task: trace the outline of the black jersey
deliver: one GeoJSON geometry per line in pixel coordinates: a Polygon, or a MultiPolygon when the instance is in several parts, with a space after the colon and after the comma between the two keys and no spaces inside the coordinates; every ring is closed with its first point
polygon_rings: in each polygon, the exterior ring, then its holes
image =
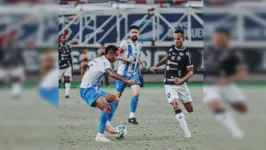
{"type": "Polygon", "coordinates": [[[186,67],[193,66],[193,61],[192,56],[188,49],[184,47],[185,48],[181,49],[176,48],[174,45],[170,47],[168,51],[167,56],[168,57],[165,69],[164,83],[167,85],[175,85],[175,78],[183,78],[188,72],[186,67]]]}
{"type": "Polygon", "coordinates": [[[64,45],[60,43],[59,46],[59,69],[64,69],[70,67],[71,64],[72,66],[72,61],[71,50],[70,46],[68,44],[64,45]]]}
{"type": "Polygon", "coordinates": [[[217,77],[227,77],[232,75],[237,72],[237,67],[241,65],[246,65],[244,59],[243,55],[238,51],[236,51],[230,48],[224,49],[218,49],[213,46],[210,46],[204,49],[204,83],[207,84],[214,84],[214,78],[217,77]]]}
{"type": "Polygon", "coordinates": [[[4,67],[5,68],[13,68],[23,65],[25,65],[23,53],[22,49],[17,45],[13,44],[10,46],[3,46],[0,48],[1,54],[0,54],[1,56],[0,65],[4,67]]]}

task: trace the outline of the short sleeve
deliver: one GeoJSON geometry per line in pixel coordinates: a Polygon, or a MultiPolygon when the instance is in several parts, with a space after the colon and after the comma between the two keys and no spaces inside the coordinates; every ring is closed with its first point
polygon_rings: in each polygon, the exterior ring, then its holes
{"type": "Polygon", "coordinates": [[[193,67],[193,60],[192,56],[190,52],[186,52],[185,60],[185,64],[187,68],[192,67],[193,67]]]}
{"type": "Polygon", "coordinates": [[[112,70],[111,65],[109,61],[103,61],[102,66],[101,64],[102,69],[101,67],[102,72],[106,72],[108,70],[112,70]]]}

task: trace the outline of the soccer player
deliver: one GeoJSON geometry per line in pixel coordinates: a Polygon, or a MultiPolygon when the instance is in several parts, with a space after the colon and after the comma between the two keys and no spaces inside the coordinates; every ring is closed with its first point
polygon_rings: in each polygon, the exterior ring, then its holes
{"type": "MultiPolygon", "coordinates": [[[[128,122],[134,124],[138,124],[135,114],[136,111],[139,98],[141,81],[138,72],[138,63],[142,65],[144,69],[145,67],[145,63],[141,61],[139,57],[141,48],[141,43],[137,41],[139,36],[138,30],[138,26],[134,25],[130,27],[130,39],[124,40],[121,42],[119,50],[120,55],[118,59],[119,59],[118,68],[117,73],[127,79],[135,78],[138,81],[133,85],[129,85],[132,91],[133,95],[131,101],[130,116],[129,114],[128,122]]],[[[119,99],[122,95],[122,93],[127,85],[124,81],[116,80],[115,85],[116,83],[116,91],[117,91],[116,95],[119,99]]]]}
{"type": "Polygon", "coordinates": [[[40,71],[42,78],[41,83],[40,81],[39,92],[40,96],[49,102],[56,107],[60,106],[59,105],[59,101],[57,100],[59,99],[58,81],[57,76],[58,78],[58,69],[56,63],[55,63],[57,58],[55,52],[49,49],[45,49],[47,50],[42,51],[40,59],[41,62],[40,71]]]}
{"type": "Polygon", "coordinates": [[[59,50],[59,85],[61,82],[61,80],[64,75],[65,89],[65,98],[69,98],[70,91],[71,85],[70,80],[72,76],[73,66],[71,53],[71,49],[69,45],[66,42],[66,36],[62,35],[60,39],[59,50]]]}
{"type": "Polygon", "coordinates": [[[128,80],[118,75],[112,71],[110,63],[114,63],[117,59],[118,54],[117,51],[117,47],[113,45],[110,45],[105,48],[105,55],[99,57],[92,61],[88,64],[88,68],[85,74],[82,79],[82,81],[80,87],[80,94],[82,98],[89,106],[94,107],[98,107],[102,112],[100,117],[100,121],[98,129],[98,133],[95,139],[97,141],[106,142],[110,142],[110,140],[104,137],[104,132],[105,130],[110,133],[112,134],[116,134],[117,132],[110,124],[119,102],[116,96],[102,91],[101,88],[101,81],[104,77],[104,74],[107,73],[112,77],[116,79],[121,80],[126,83],[131,85],[135,83],[137,79],[132,79],[134,78],[128,80]]]}
{"type": "Polygon", "coordinates": [[[220,27],[215,30],[212,36],[212,45],[206,49],[204,49],[204,85],[203,89],[204,97],[203,99],[204,101],[215,115],[218,122],[225,126],[231,133],[233,137],[238,138],[243,138],[243,132],[239,128],[233,118],[224,106],[224,102],[229,103],[233,109],[241,113],[247,112],[247,106],[245,97],[238,87],[233,82],[243,79],[247,75],[248,69],[246,64],[241,53],[234,51],[230,46],[231,36],[229,31],[226,28],[220,27]]]}
{"type": "Polygon", "coordinates": [[[0,81],[2,82],[7,79],[11,81],[12,87],[11,94],[14,99],[18,99],[21,93],[21,86],[23,81],[25,77],[24,71],[26,63],[24,58],[22,49],[19,46],[15,39],[16,34],[12,32],[11,32],[9,33],[8,33],[4,42],[4,43],[1,48],[1,52],[0,69],[0,81]]]}
{"type": "Polygon", "coordinates": [[[80,55],[80,61],[81,73],[81,77],[83,77],[86,71],[86,65],[88,64],[89,60],[88,50],[87,49],[83,49],[81,54],[80,55]]]}
{"type": "Polygon", "coordinates": [[[188,128],[185,118],[184,114],[181,109],[181,106],[179,106],[179,101],[181,101],[186,109],[189,113],[193,112],[192,99],[187,85],[186,82],[192,77],[193,73],[193,62],[191,54],[188,49],[184,46],[184,39],[185,39],[183,30],[176,30],[174,33],[174,43],[175,45],[170,46],[170,47],[166,56],[157,64],[150,68],[150,71],[154,72],[156,68],[165,64],[166,64],[164,82],[166,95],[169,103],[172,105],[175,112],[176,119],[178,120],[185,134],[185,137],[191,137],[191,134],[188,128]]]}

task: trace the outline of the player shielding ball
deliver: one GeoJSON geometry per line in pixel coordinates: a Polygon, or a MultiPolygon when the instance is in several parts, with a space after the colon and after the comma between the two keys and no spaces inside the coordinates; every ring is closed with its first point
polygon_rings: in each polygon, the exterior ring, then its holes
{"type": "Polygon", "coordinates": [[[128,80],[118,75],[112,71],[110,63],[114,63],[117,59],[118,54],[117,51],[117,47],[113,45],[110,45],[105,48],[105,55],[102,56],[97,58],[89,63],[88,68],[82,79],[82,81],[80,87],[80,95],[82,98],[89,106],[94,107],[98,107],[102,112],[100,117],[100,121],[98,129],[98,133],[95,139],[97,141],[106,142],[110,142],[110,140],[104,137],[104,132],[105,130],[110,133],[112,134],[116,134],[117,132],[111,125],[110,123],[116,110],[119,101],[116,96],[105,92],[101,90],[101,82],[104,77],[104,74],[107,73],[112,77],[116,79],[120,80],[128,84],[134,84],[137,80],[133,78],[128,80]]]}
{"type": "Polygon", "coordinates": [[[71,49],[69,45],[65,42],[67,41],[66,36],[62,35],[64,36],[61,36],[59,47],[59,85],[61,82],[62,77],[64,77],[65,87],[65,98],[69,98],[70,91],[71,85],[70,80],[72,76],[73,66],[72,60],[71,49]]]}
{"type": "Polygon", "coordinates": [[[173,107],[175,112],[175,115],[185,133],[185,137],[191,137],[191,134],[188,128],[187,123],[185,119],[184,113],[182,112],[181,107],[177,101],[181,101],[186,109],[189,113],[193,112],[192,99],[187,85],[186,82],[192,77],[193,73],[193,64],[192,57],[190,53],[186,47],[184,45],[184,31],[182,30],[176,30],[174,33],[174,41],[175,45],[170,46],[170,47],[166,56],[157,64],[150,68],[150,71],[154,72],[156,68],[165,64],[166,64],[164,82],[165,86],[165,90],[168,101],[173,107]]]}
{"type": "MultiPolygon", "coordinates": [[[[128,117],[128,122],[134,124],[138,124],[135,114],[137,107],[139,99],[141,82],[140,77],[138,71],[138,64],[142,65],[143,69],[145,67],[145,63],[141,61],[139,57],[140,55],[140,51],[142,46],[140,42],[138,40],[137,42],[139,35],[138,26],[134,25],[130,27],[130,39],[124,40],[121,42],[119,50],[120,55],[119,56],[119,60],[117,73],[127,79],[135,78],[138,81],[133,85],[129,85],[132,91],[133,97],[132,95],[131,101],[129,119],[128,117]]],[[[127,85],[127,83],[119,80],[116,80],[115,85],[116,83],[116,94],[119,99],[121,97],[124,90],[127,85]]]]}
{"type": "Polygon", "coordinates": [[[204,50],[204,88],[203,86],[204,101],[215,115],[218,122],[224,125],[231,133],[233,137],[239,138],[243,138],[243,132],[241,131],[231,115],[229,113],[224,106],[224,102],[229,103],[233,109],[241,113],[247,112],[247,106],[245,97],[238,87],[233,82],[243,79],[247,75],[248,69],[243,57],[240,53],[233,50],[230,46],[231,37],[230,33],[227,29],[219,27],[213,34],[212,39],[213,45],[204,50]]]}

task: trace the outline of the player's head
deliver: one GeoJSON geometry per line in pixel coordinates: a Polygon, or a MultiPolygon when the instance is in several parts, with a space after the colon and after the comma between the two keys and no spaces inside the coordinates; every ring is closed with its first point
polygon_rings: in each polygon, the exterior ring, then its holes
{"type": "Polygon", "coordinates": [[[218,28],[217,28],[214,32],[212,36],[212,41],[214,45],[215,46],[219,48],[227,48],[229,46],[231,39],[231,35],[229,30],[225,28],[221,27],[220,27],[218,28]]]}
{"type": "Polygon", "coordinates": [[[60,39],[60,41],[62,44],[66,44],[66,42],[67,40],[65,35],[62,35],[60,39]]]}
{"type": "Polygon", "coordinates": [[[117,60],[118,52],[117,54],[118,48],[117,47],[113,45],[110,45],[106,47],[105,50],[105,54],[107,59],[112,63],[113,63],[117,60]]]}
{"type": "Polygon", "coordinates": [[[137,30],[139,30],[138,26],[134,25],[130,26],[130,37],[132,41],[134,41],[138,40],[139,35],[139,31],[137,30]]]}
{"type": "Polygon", "coordinates": [[[176,30],[174,33],[174,35],[173,39],[176,47],[182,47],[183,46],[184,38],[184,31],[182,30],[178,30],[180,29],[176,30]]]}

